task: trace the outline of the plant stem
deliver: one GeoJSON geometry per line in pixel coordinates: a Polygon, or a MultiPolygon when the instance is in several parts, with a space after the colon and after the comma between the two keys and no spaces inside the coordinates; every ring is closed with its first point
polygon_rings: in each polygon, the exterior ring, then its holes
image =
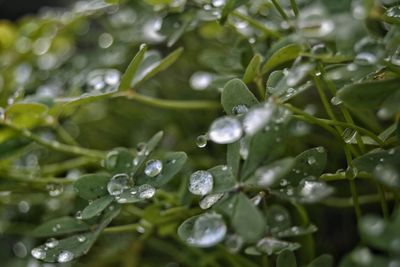
{"type": "Polygon", "coordinates": [[[118,226],[114,226],[105,228],[103,232],[106,233],[112,234],[115,233],[120,233],[136,231],[139,226],[140,228],[140,224],[134,223],[136,224],[130,224],[118,226]]]}
{"type": "Polygon", "coordinates": [[[296,0],[290,0],[291,6],[292,9],[296,17],[298,17],[299,13],[299,10],[297,5],[296,0]]]}
{"type": "MultiPolygon", "coordinates": [[[[331,197],[326,199],[321,203],[327,206],[341,208],[349,207],[353,207],[354,203],[352,198],[345,198],[331,197]]],[[[359,205],[363,205],[372,204],[380,201],[380,196],[377,194],[372,194],[370,195],[365,195],[359,196],[359,205]]],[[[393,199],[393,195],[391,194],[387,194],[386,197],[389,200],[393,199]]]]}
{"type": "Polygon", "coordinates": [[[83,148],[76,146],[72,146],[68,145],[52,140],[51,141],[44,139],[27,129],[21,129],[14,125],[10,123],[3,120],[0,124],[20,133],[24,136],[33,141],[51,150],[71,154],[90,157],[100,159],[104,158],[105,152],[89,149],[83,148]]]}
{"type": "Polygon", "coordinates": [[[289,18],[277,0],[271,0],[274,6],[277,10],[284,20],[289,21],[289,18]]]}
{"type": "Polygon", "coordinates": [[[235,17],[247,22],[252,26],[263,32],[265,35],[270,36],[277,38],[279,38],[281,35],[277,32],[267,27],[262,23],[256,20],[237,11],[234,11],[230,13],[235,17]]]}
{"type": "Polygon", "coordinates": [[[181,110],[179,109],[192,110],[215,109],[221,109],[221,105],[217,102],[207,101],[185,101],[175,100],[159,99],[151,97],[138,94],[131,90],[127,91],[124,91],[117,94],[113,95],[113,97],[124,97],[131,100],[134,100],[141,103],[160,108],[170,109],[175,110],[173,109],[181,110]]]}

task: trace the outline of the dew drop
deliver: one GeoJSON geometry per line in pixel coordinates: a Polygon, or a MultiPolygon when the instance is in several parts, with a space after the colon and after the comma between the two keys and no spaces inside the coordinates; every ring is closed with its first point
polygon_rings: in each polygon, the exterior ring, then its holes
{"type": "Polygon", "coordinates": [[[298,190],[302,201],[305,202],[310,203],[318,201],[326,197],[332,193],[333,192],[333,188],[329,186],[325,183],[320,181],[310,180],[305,179],[300,182],[298,190]]]}
{"type": "Polygon", "coordinates": [[[252,109],[248,112],[246,114],[243,120],[243,127],[245,132],[249,135],[253,135],[264,127],[272,118],[273,113],[274,109],[275,109],[273,104],[269,103],[268,102],[265,106],[252,109]]]}
{"type": "Polygon", "coordinates": [[[192,89],[197,90],[204,90],[208,88],[212,82],[213,81],[213,77],[211,73],[205,72],[195,72],[190,78],[189,82],[192,89]]]}
{"type": "Polygon", "coordinates": [[[144,184],[138,187],[139,198],[144,199],[148,199],[153,197],[155,193],[155,188],[152,186],[148,184],[144,184]]]}
{"type": "Polygon", "coordinates": [[[232,143],[240,139],[242,135],[242,128],[240,122],[236,118],[225,116],[217,119],[211,124],[209,132],[209,137],[213,142],[221,144],[227,144],[232,143]]]}
{"type": "Polygon", "coordinates": [[[208,209],[214,205],[216,203],[222,198],[224,194],[222,193],[218,193],[214,194],[206,195],[204,198],[203,197],[199,203],[200,208],[203,209],[208,209]]]}
{"type": "Polygon", "coordinates": [[[45,244],[46,247],[49,248],[56,248],[54,247],[58,246],[59,242],[58,240],[54,238],[51,238],[47,240],[45,244]]]}
{"type": "Polygon", "coordinates": [[[342,101],[339,97],[335,96],[333,97],[332,97],[330,102],[334,105],[338,105],[342,104],[342,101]]]}
{"type": "Polygon", "coordinates": [[[373,172],[374,176],[383,183],[387,185],[392,187],[396,187],[400,186],[400,177],[399,173],[394,166],[393,166],[389,164],[380,164],[375,167],[375,168],[373,172]]]}
{"type": "Polygon", "coordinates": [[[242,247],[244,243],[244,241],[242,237],[238,235],[234,234],[227,236],[227,237],[225,241],[225,245],[230,252],[235,253],[239,251],[242,247]]]}
{"type": "Polygon", "coordinates": [[[46,257],[46,251],[41,247],[36,247],[31,250],[31,255],[35,258],[41,260],[45,259],[46,257]]]}
{"type": "Polygon", "coordinates": [[[86,241],[86,236],[82,235],[80,235],[77,237],[78,241],[78,242],[82,243],[86,241]]]}
{"type": "Polygon", "coordinates": [[[110,195],[116,196],[121,194],[122,193],[124,189],[128,188],[129,180],[129,176],[126,174],[115,174],[108,183],[107,185],[107,189],[110,195]]]}
{"type": "Polygon", "coordinates": [[[207,135],[199,135],[196,140],[196,143],[197,147],[202,148],[204,148],[207,144],[208,139],[207,135]]]}
{"type": "Polygon", "coordinates": [[[248,108],[247,106],[243,104],[241,104],[234,106],[232,109],[232,113],[236,115],[240,115],[248,112],[248,108]]]}
{"type": "Polygon", "coordinates": [[[57,262],[62,263],[64,263],[72,261],[74,257],[74,254],[71,252],[67,250],[64,250],[60,252],[57,257],[57,262]]]}
{"type": "Polygon", "coordinates": [[[348,128],[346,128],[343,132],[342,136],[343,140],[347,143],[354,143],[356,141],[357,133],[355,130],[348,128]]]}
{"type": "Polygon", "coordinates": [[[315,157],[314,156],[310,156],[309,158],[308,156],[307,162],[310,166],[311,165],[315,163],[316,161],[315,157]]]}
{"type": "Polygon", "coordinates": [[[146,166],[144,172],[147,176],[152,177],[154,177],[160,174],[163,168],[163,165],[161,161],[160,160],[156,160],[152,159],[148,161],[147,160],[146,166]]]}
{"type": "Polygon", "coordinates": [[[193,230],[191,235],[186,241],[189,245],[201,247],[207,247],[212,246],[218,243],[223,240],[225,236],[227,231],[227,227],[221,215],[214,213],[206,213],[199,216],[194,223],[193,230]]]}
{"type": "Polygon", "coordinates": [[[199,195],[205,195],[211,192],[211,191],[213,187],[213,177],[210,172],[202,170],[200,170],[191,174],[189,182],[189,190],[192,194],[199,195]]]}
{"type": "Polygon", "coordinates": [[[61,184],[55,183],[51,183],[46,185],[46,188],[50,196],[55,197],[61,195],[63,191],[63,185],[61,184]]]}
{"type": "Polygon", "coordinates": [[[386,10],[385,15],[388,17],[393,18],[400,19],[400,6],[394,6],[386,10]]]}

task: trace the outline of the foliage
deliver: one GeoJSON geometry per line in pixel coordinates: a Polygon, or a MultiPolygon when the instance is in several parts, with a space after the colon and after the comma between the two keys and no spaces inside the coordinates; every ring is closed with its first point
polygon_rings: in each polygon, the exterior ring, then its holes
{"type": "Polygon", "coordinates": [[[16,22],[0,21],[0,103],[2,107],[0,125],[0,224],[3,266],[27,266],[31,264],[64,263],[73,266],[271,266],[284,267],[357,266],[392,267],[400,265],[399,199],[400,177],[400,28],[400,2],[392,0],[319,1],[315,0],[212,0],[174,1],[170,0],[114,1],[79,1],[64,9],[45,8],[38,14],[23,18],[16,22]]]}

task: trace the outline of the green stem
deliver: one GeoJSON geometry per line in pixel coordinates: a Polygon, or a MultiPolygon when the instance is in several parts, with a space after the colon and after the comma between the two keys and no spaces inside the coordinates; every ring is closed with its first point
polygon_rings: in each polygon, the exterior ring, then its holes
{"type": "Polygon", "coordinates": [[[277,32],[267,27],[262,23],[256,20],[237,11],[234,11],[230,13],[235,17],[247,22],[252,26],[257,29],[263,32],[265,35],[270,36],[277,38],[281,37],[281,35],[277,32]]]}
{"type": "Polygon", "coordinates": [[[114,226],[105,228],[103,232],[106,233],[114,234],[115,233],[120,233],[136,231],[140,226],[141,225],[136,223],[134,224],[130,224],[118,226],[114,226]]]}
{"type": "MultiPolygon", "coordinates": [[[[327,206],[340,208],[353,207],[354,205],[353,199],[351,197],[349,198],[330,197],[326,199],[321,203],[327,206]]],[[[370,195],[365,195],[359,196],[359,205],[363,205],[372,204],[376,203],[380,201],[380,196],[377,194],[374,194],[370,195]]],[[[389,201],[390,200],[394,198],[392,194],[387,194],[386,197],[389,201]]]]}
{"type": "Polygon", "coordinates": [[[28,130],[29,129],[21,129],[14,125],[10,123],[5,121],[1,121],[0,124],[20,133],[27,138],[51,150],[71,154],[90,157],[100,159],[104,158],[105,152],[89,149],[83,148],[76,146],[72,146],[68,145],[55,141],[51,141],[44,139],[28,130]]]}
{"type": "Polygon", "coordinates": [[[299,9],[297,5],[296,0],[290,0],[291,6],[292,9],[296,17],[298,17],[299,13],[299,9]]]}
{"type": "Polygon", "coordinates": [[[76,141],[64,128],[64,127],[57,122],[56,122],[53,127],[57,133],[60,138],[67,144],[75,146],[79,146],[79,145],[76,141]]]}
{"type": "Polygon", "coordinates": [[[274,6],[277,10],[284,20],[289,21],[289,18],[279,3],[280,2],[278,2],[275,0],[271,0],[274,6]]]}
{"type": "Polygon", "coordinates": [[[195,110],[214,109],[216,110],[221,109],[221,105],[217,102],[205,101],[185,101],[175,100],[159,99],[151,97],[138,94],[131,90],[127,91],[124,91],[117,94],[113,95],[113,97],[124,97],[131,100],[134,100],[141,103],[160,108],[170,109],[175,110],[173,109],[182,110],[180,109],[189,110],[195,110]]]}
{"type": "Polygon", "coordinates": [[[99,160],[88,157],[82,156],[84,157],[79,157],[52,164],[44,165],[41,169],[41,173],[45,175],[50,174],[56,174],[64,172],[73,169],[89,165],[92,165],[99,164],[99,160]]]}

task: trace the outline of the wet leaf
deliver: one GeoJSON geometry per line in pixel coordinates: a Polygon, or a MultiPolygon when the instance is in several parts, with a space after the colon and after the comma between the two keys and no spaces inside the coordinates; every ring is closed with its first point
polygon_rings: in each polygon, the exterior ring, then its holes
{"type": "Polygon", "coordinates": [[[131,86],[131,84],[140,65],[143,60],[146,50],[147,52],[147,47],[146,45],[142,45],[139,50],[130,63],[127,68],[121,79],[120,84],[118,88],[119,91],[128,90],[131,86]]]}
{"type": "Polygon", "coordinates": [[[48,110],[48,108],[46,105],[37,103],[15,103],[8,107],[5,111],[5,117],[14,125],[19,128],[30,128],[39,124],[46,114],[48,110]]]}
{"type": "Polygon", "coordinates": [[[82,198],[87,200],[91,200],[96,199],[103,196],[108,195],[107,188],[107,184],[110,180],[111,176],[107,174],[88,174],[80,177],[74,184],[74,188],[78,195],[82,198]]]}
{"type": "Polygon", "coordinates": [[[265,74],[269,72],[279,66],[294,60],[299,56],[301,51],[302,51],[302,47],[300,45],[296,44],[290,44],[288,45],[283,47],[278,50],[269,58],[268,59],[264,65],[263,65],[261,73],[265,74]]]}
{"type": "Polygon", "coordinates": [[[31,234],[35,237],[49,237],[63,235],[73,233],[87,231],[91,227],[84,222],[76,219],[72,217],[61,217],[46,222],[42,224],[33,230],[31,234]]]}
{"type": "Polygon", "coordinates": [[[284,250],[278,255],[277,260],[277,267],[296,267],[297,265],[295,256],[293,252],[289,250],[284,250]]]}
{"type": "Polygon", "coordinates": [[[233,108],[239,105],[244,105],[248,108],[258,103],[258,102],[254,95],[240,79],[235,78],[226,83],[222,92],[221,97],[221,103],[225,111],[229,115],[234,115],[233,108]]]}
{"type": "Polygon", "coordinates": [[[95,200],[92,201],[87,207],[82,210],[82,215],[81,213],[82,219],[89,219],[99,214],[105,209],[109,206],[114,199],[113,196],[107,195],[109,196],[104,196],[95,200]]]}
{"type": "Polygon", "coordinates": [[[228,166],[224,165],[219,165],[207,170],[208,172],[212,174],[213,178],[213,186],[212,193],[221,193],[230,191],[234,188],[236,184],[236,180],[232,173],[232,171],[228,166]]]}

